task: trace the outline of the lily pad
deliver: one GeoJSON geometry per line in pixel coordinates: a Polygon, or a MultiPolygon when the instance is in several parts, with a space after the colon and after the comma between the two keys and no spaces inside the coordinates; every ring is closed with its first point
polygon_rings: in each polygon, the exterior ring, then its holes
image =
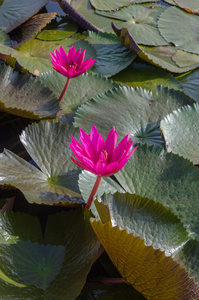
{"type": "Polygon", "coordinates": [[[94,71],[102,75],[109,77],[119,72],[127,67],[136,57],[136,53],[131,51],[121,44],[119,38],[112,34],[104,33],[95,33],[89,32],[89,36],[85,39],[93,46],[96,51],[97,58],[96,62],[94,66],[94,71]]]}
{"type": "Polygon", "coordinates": [[[20,189],[23,193],[27,200],[31,203],[35,202],[39,204],[43,203],[51,205],[63,203],[62,204],[72,205],[77,203],[81,204],[84,203],[79,191],[77,183],[79,172],[70,159],[71,151],[68,144],[71,132],[75,136],[77,135],[77,131],[72,127],[64,126],[59,123],[49,122],[42,122],[37,124],[33,124],[23,131],[20,139],[28,152],[32,157],[40,169],[27,162],[13,153],[5,149],[3,153],[0,156],[0,174],[0,184],[10,184],[20,189]]]}
{"type": "Polygon", "coordinates": [[[46,0],[37,0],[30,2],[26,3],[28,2],[25,0],[20,0],[16,1],[4,0],[0,8],[0,27],[7,33],[9,32],[23,23],[28,19],[38,12],[42,7],[46,5],[48,1],[46,0]]]}
{"type": "Polygon", "coordinates": [[[188,2],[185,0],[174,0],[177,5],[182,8],[189,12],[193,13],[194,14],[199,14],[199,8],[198,1],[196,0],[189,0],[188,2]]]}
{"type": "Polygon", "coordinates": [[[46,87],[40,82],[34,78],[30,75],[25,74],[21,74],[8,67],[4,65],[0,69],[0,87],[1,91],[0,100],[0,106],[1,110],[21,116],[29,118],[38,119],[46,117],[54,117],[59,110],[59,104],[55,95],[46,87]]]}
{"type": "Polygon", "coordinates": [[[130,65],[124,70],[117,74],[112,77],[112,79],[118,83],[123,83],[127,85],[134,87],[132,88],[141,87],[145,89],[150,90],[152,90],[155,94],[156,90],[156,85],[161,85],[169,88],[172,89],[183,91],[183,87],[182,86],[179,82],[172,74],[161,69],[153,66],[142,63],[133,63],[130,65]]]}
{"type": "Polygon", "coordinates": [[[199,139],[198,135],[199,127],[199,104],[195,104],[191,106],[185,106],[178,110],[173,112],[167,116],[161,122],[161,128],[163,132],[166,143],[172,152],[190,160],[195,164],[199,164],[199,151],[198,153],[199,145],[199,139]]]}
{"type": "MultiPolygon", "coordinates": [[[[137,3],[141,3],[152,2],[149,0],[116,0],[112,0],[107,2],[106,0],[98,1],[100,0],[91,0],[91,5],[97,10],[103,10],[108,11],[113,10],[117,10],[123,7],[131,5],[137,3]]],[[[157,1],[159,0],[156,0],[153,2],[157,1]]]]}
{"type": "Polygon", "coordinates": [[[0,29],[0,44],[6,45],[7,46],[11,46],[11,42],[9,37],[6,33],[1,30],[3,29],[0,29]]]}
{"type": "Polygon", "coordinates": [[[169,42],[173,44],[180,49],[190,52],[194,53],[199,54],[198,43],[198,35],[199,21],[198,16],[193,15],[186,12],[176,7],[169,7],[163,12],[161,14],[158,21],[158,27],[162,36],[169,42]]]}
{"type": "Polygon", "coordinates": [[[31,72],[32,74],[39,75],[44,72],[52,70],[51,58],[50,57],[50,52],[54,52],[55,49],[59,49],[60,45],[64,48],[67,53],[69,49],[73,44],[77,51],[80,47],[82,50],[86,48],[86,52],[85,59],[91,58],[89,57],[95,58],[95,50],[85,41],[78,38],[77,39],[73,38],[68,38],[67,40],[55,41],[43,41],[36,39],[31,39],[26,43],[16,49],[10,48],[0,44],[0,53],[4,55],[10,55],[17,60],[20,65],[31,72]]]}
{"type": "Polygon", "coordinates": [[[94,123],[103,136],[107,136],[108,132],[115,126],[118,133],[118,139],[121,140],[126,134],[130,133],[130,137],[136,142],[152,144],[163,146],[163,141],[161,137],[159,126],[159,121],[169,113],[185,104],[192,104],[193,100],[178,91],[170,90],[161,86],[157,87],[154,93],[145,90],[141,88],[134,89],[126,86],[119,86],[109,91],[94,98],[80,107],[77,111],[74,125],[80,127],[89,132],[94,123]]]}
{"type": "Polygon", "coordinates": [[[199,208],[198,194],[199,184],[199,170],[193,166],[191,162],[179,156],[172,153],[167,153],[166,151],[159,147],[143,145],[139,145],[138,149],[135,152],[126,166],[119,172],[114,175],[127,192],[136,194],[153,199],[163,204],[168,208],[172,210],[192,232],[199,233],[199,224],[198,220],[199,208]]]}
{"type": "Polygon", "coordinates": [[[179,81],[183,87],[184,91],[184,93],[188,95],[192,98],[199,103],[199,84],[198,86],[199,78],[199,69],[195,69],[197,70],[193,70],[193,71],[186,74],[181,75],[177,77],[176,77],[179,81]]]}
{"type": "Polygon", "coordinates": [[[111,12],[107,12],[95,11],[99,14],[113,19],[118,19],[124,22],[120,26],[127,28],[129,32],[133,37],[138,44],[148,45],[153,46],[161,46],[169,44],[160,34],[157,27],[157,20],[160,14],[164,11],[164,7],[154,7],[150,8],[137,4],[123,9],[111,12]]]}
{"type": "Polygon", "coordinates": [[[197,299],[199,295],[199,288],[198,284],[194,282],[193,278],[189,278],[189,273],[170,257],[166,257],[164,253],[160,249],[156,250],[151,246],[146,246],[144,240],[139,237],[135,237],[133,233],[128,233],[126,229],[122,230],[115,224],[107,223],[103,224],[99,221],[93,220],[91,224],[94,230],[112,261],[124,279],[136,289],[142,293],[147,299],[152,300],[156,298],[161,299],[170,299],[168,298],[185,299],[190,300],[195,298],[197,299]],[[165,284],[167,288],[165,289],[165,284]]]}
{"type": "Polygon", "coordinates": [[[75,299],[79,294],[86,280],[86,277],[99,250],[99,243],[89,223],[91,213],[81,209],[79,210],[58,213],[48,217],[45,232],[43,237],[41,229],[38,225],[38,218],[20,213],[6,213],[0,216],[2,231],[2,235],[7,237],[0,240],[0,275],[1,279],[0,290],[2,299],[25,299],[31,297],[31,299],[75,299]],[[29,241],[31,234],[37,230],[38,237],[35,235],[33,240],[29,241]],[[42,240],[41,245],[39,242],[39,233],[42,240]],[[27,229],[24,234],[24,228],[27,229]]]}

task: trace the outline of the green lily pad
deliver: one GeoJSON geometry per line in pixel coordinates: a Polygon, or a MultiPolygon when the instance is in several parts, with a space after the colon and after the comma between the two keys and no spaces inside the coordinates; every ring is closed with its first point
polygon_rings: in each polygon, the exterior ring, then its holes
{"type": "Polygon", "coordinates": [[[198,1],[196,0],[189,0],[188,2],[185,0],[174,0],[177,5],[182,8],[188,11],[189,12],[193,12],[191,13],[198,14],[199,12],[199,8],[198,1]]]}
{"type": "Polygon", "coordinates": [[[176,77],[179,81],[182,86],[183,86],[184,92],[184,93],[188,95],[192,98],[199,103],[199,84],[198,86],[199,78],[199,69],[197,69],[190,72],[188,74],[184,74],[177,77],[176,77]]]}
{"type": "Polygon", "coordinates": [[[55,18],[56,14],[57,13],[41,13],[43,14],[38,14],[32,17],[27,21],[12,31],[10,34],[11,39],[17,42],[17,47],[18,47],[23,44],[29,40],[44,28],[51,20],[55,18]]]}
{"type": "Polygon", "coordinates": [[[80,47],[82,50],[86,49],[85,59],[91,58],[95,58],[95,50],[85,41],[78,38],[68,38],[67,40],[55,41],[42,41],[38,39],[31,39],[26,43],[16,49],[10,48],[0,44],[0,53],[6,55],[10,55],[17,60],[20,65],[31,72],[32,74],[39,75],[44,72],[49,71],[53,69],[51,63],[50,52],[54,52],[55,49],[59,49],[60,45],[64,48],[67,53],[69,49],[73,44],[77,51],[80,47]]]}
{"type": "Polygon", "coordinates": [[[198,221],[199,205],[198,197],[199,181],[199,170],[193,166],[193,164],[189,161],[172,153],[168,153],[160,147],[140,145],[131,158],[121,171],[114,175],[127,192],[136,194],[153,199],[163,204],[168,208],[172,210],[192,232],[199,233],[199,225],[198,221]]]}
{"type": "Polygon", "coordinates": [[[156,85],[161,85],[169,88],[172,89],[183,91],[183,87],[182,86],[176,78],[170,73],[156,67],[142,63],[133,63],[130,65],[124,70],[112,77],[112,79],[118,83],[126,83],[124,84],[134,87],[132,88],[141,87],[145,89],[150,90],[152,90],[155,94],[156,90],[156,85]]]}
{"type": "Polygon", "coordinates": [[[102,135],[107,136],[108,133],[114,125],[118,133],[118,139],[121,140],[126,134],[130,133],[130,137],[136,142],[152,144],[163,146],[163,141],[161,137],[159,126],[159,121],[169,113],[185,104],[192,104],[194,101],[179,91],[170,90],[161,86],[157,87],[155,93],[139,88],[135,89],[125,86],[119,86],[109,91],[94,98],[81,106],[76,113],[74,125],[80,127],[89,132],[94,123],[102,135]]]}
{"type": "Polygon", "coordinates": [[[173,44],[180,49],[190,52],[194,53],[199,54],[198,43],[198,33],[199,21],[198,16],[193,15],[186,12],[176,7],[169,7],[163,12],[161,14],[158,21],[158,27],[162,36],[169,42],[173,44]]]}
{"type": "Polygon", "coordinates": [[[133,37],[138,44],[148,45],[153,46],[161,46],[169,44],[160,34],[157,27],[157,21],[160,14],[164,11],[164,7],[154,7],[150,8],[137,4],[115,11],[111,12],[107,12],[95,11],[99,14],[113,19],[118,19],[124,22],[120,26],[127,28],[129,32],[133,37]]]}
{"type": "Polygon", "coordinates": [[[7,46],[11,46],[11,42],[9,37],[6,33],[1,30],[3,29],[0,29],[0,44],[6,45],[7,46]]]}
{"type": "Polygon", "coordinates": [[[0,67],[0,87],[1,91],[0,100],[0,106],[1,110],[21,116],[29,118],[38,119],[46,117],[55,117],[60,108],[58,103],[57,98],[51,91],[40,82],[36,79],[29,75],[25,74],[21,74],[4,65],[0,67]]]}
{"type": "Polygon", "coordinates": [[[80,204],[84,203],[79,191],[77,183],[78,179],[79,171],[70,159],[71,153],[69,146],[70,133],[77,137],[77,131],[71,126],[64,126],[59,123],[49,122],[42,122],[37,124],[33,124],[23,131],[20,139],[27,151],[34,160],[40,169],[37,168],[11,152],[5,149],[3,153],[0,156],[0,170],[1,184],[10,184],[18,188],[22,191],[28,202],[41,204],[42,203],[52,205],[62,203],[66,205],[80,204]]]}
{"type": "Polygon", "coordinates": [[[46,0],[36,0],[29,3],[25,0],[12,1],[8,0],[4,0],[1,6],[0,13],[0,27],[7,33],[9,32],[23,23],[28,19],[39,11],[42,7],[46,5],[48,1],[46,0]]]}
{"type": "Polygon", "coordinates": [[[136,57],[136,53],[131,51],[121,44],[119,38],[112,34],[104,33],[95,33],[89,32],[89,36],[85,39],[93,46],[96,51],[97,58],[96,62],[94,66],[94,70],[95,72],[105,76],[111,76],[119,72],[127,67],[136,57]]]}
{"type": "Polygon", "coordinates": [[[160,249],[156,250],[151,246],[146,246],[144,240],[139,237],[135,237],[133,233],[128,233],[126,229],[122,230],[115,224],[113,225],[108,222],[103,224],[99,221],[93,220],[91,224],[95,232],[113,263],[125,280],[137,290],[143,294],[147,299],[152,300],[156,298],[159,299],[183,299],[184,294],[185,295],[184,299],[194,299],[199,297],[199,285],[193,281],[195,280],[189,277],[189,273],[170,257],[166,257],[164,253],[160,249]]]}
{"type": "Polygon", "coordinates": [[[1,223],[3,227],[2,233],[7,239],[1,239],[0,248],[0,272],[1,282],[0,287],[1,297],[17,299],[26,299],[30,297],[33,299],[75,299],[79,294],[86,280],[86,277],[99,250],[99,243],[90,225],[89,220],[91,216],[90,212],[81,209],[72,211],[58,213],[48,217],[45,231],[43,239],[41,228],[38,228],[38,218],[27,215],[13,212],[0,215],[1,223]],[[32,224],[37,225],[37,233],[40,234],[43,240],[42,244],[37,242],[38,238],[35,236],[35,241],[30,241],[31,232],[36,231],[36,227],[32,224]],[[14,220],[17,216],[17,222],[14,220]],[[24,226],[26,230],[24,234],[24,226]]]}
{"type": "Polygon", "coordinates": [[[184,68],[182,67],[194,66],[198,64],[199,64],[199,55],[198,55],[191,53],[186,52],[181,50],[177,50],[175,54],[174,54],[172,58],[173,60],[178,66],[184,68]]]}
{"type": "Polygon", "coordinates": [[[44,40],[52,41],[53,40],[61,40],[66,38],[76,33],[78,28],[77,24],[70,19],[66,17],[62,17],[58,22],[52,22],[48,25],[47,25],[45,29],[37,35],[37,39],[44,40]]]}
{"type": "MultiPolygon", "coordinates": [[[[69,17],[77,23],[81,25],[81,27],[87,30],[87,29],[92,31],[97,32],[101,31],[111,33],[109,32],[113,32],[111,25],[110,19],[99,15],[97,14],[91,5],[90,0],[86,0],[72,1],[70,4],[64,0],[58,0],[58,1],[65,12],[69,17]]],[[[122,24],[120,20],[116,21],[116,25],[122,24]]]]}
{"type": "MultiPolygon", "coordinates": [[[[107,2],[106,0],[98,1],[100,0],[91,0],[91,5],[97,10],[103,10],[108,11],[113,10],[117,10],[123,7],[131,5],[137,3],[142,3],[150,2],[150,0],[116,0],[112,0],[107,2]]],[[[153,2],[157,1],[159,0],[156,0],[153,2]]]]}
{"type": "Polygon", "coordinates": [[[172,72],[177,73],[181,73],[189,71],[194,69],[199,66],[198,59],[198,55],[193,53],[191,58],[185,51],[178,53],[176,48],[175,46],[168,46],[150,47],[142,45],[138,46],[138,45],[133,36],[132,36],[127,28],[119,29],[113,22],[112,26],[115,32],[120,39],[123,44],[129,49],[137,53],[139,57],[149,63],[172,72]],[[179,67],[173,59],[173,57],[177,52],[178,54],[176,60],[179,54],[181,60],[184,58],[186,67],[179,67]],[[189,61],[192,63],[189,65],[189,61]]]}
{"type": "Polygon", "coordinates": [[[167,116],[161,122],[161,128],[163,132],[166,143],[172,152],[190,160],[195,164],[199,164],[199,151],[198,153],[199,145],[199,139],[198,135],[199,127],[199,104],[195,104],[191,106],[185,106],[178,110],[173,112],[167,116]]]}
{"type": "MultiPolygon", "coordinates": [[[[74,112],[77,108],[80,105],[97,95],[109,90],[113,88],[116,84],[102,76],[93,73],[89,74],[85,73],[75,78],[72,78],[66,93],[63,98],[60,104],[61,109],[60,114],[70,115],[69,117],[73,116],[74,112]]],[[[53,70],[52,72],[45,73],[38,77],[38,81],[39,81],[53,92],[53,93],[58,99],[66,83],[66,77],[53,70]]]]}

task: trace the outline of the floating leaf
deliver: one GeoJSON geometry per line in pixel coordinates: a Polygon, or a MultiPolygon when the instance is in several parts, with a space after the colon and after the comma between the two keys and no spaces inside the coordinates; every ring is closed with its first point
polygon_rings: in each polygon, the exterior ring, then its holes
{"type": "Polygon", "coordinates": [[[43,72],[52,70],[52,66],[51,62],[50,53],[61,46],[65,49],[66,53],[73,44],[77,51],[79,48],[86,49],[85,59],[91,58],[89,57],[95,58],[95,51],[86,41],[79,39],[71,38],[66,39],[68,40],[54,41],[43,41],[36,39],[31,39],[26,43],[16,49],[10,48],[0,44],[0,53],[5,55],[10,55],[15,58],[20,65],[30,71],[32,74],[39,75],[43,72]]]}
{"type": "Polygon", "coordinates": [[[155,94],[156,90],[156,85],[161,85],[167,87],[171,89],[179,90],[183,91],[182,85],[179,82],[172,74],[156,67],[142,63],[132,63],[131,65],[113,77],[111,78],[118,83],[126,83],[124,84],[134,87],[132,88],[141,87],[145,89],[152,90],[155,94]]]}
{"type": "Polygon", "coordinates": [[[86,277],[99,250],[99,243],[89,223],[91,213],[82,209],[58,213],[48,217],[44,235],[44,239],[37,217],[19,213],[6,213],[0,215],[1,232],[6,238],[0,238],[0,272],[1,282],[0,287],[1,297],[8,299],[20,299],[30,297],[33,299],[48,299],[52,298],[57,299],[75,299],[79,294],[86,280],[86,277]],[[32,232],[37,232],[38,238],[35,235],[33,240],[29,240],[30,236],[33,236],[32,232]],[[38,243],[39,239],[39,233],[43,241],[42,244],[38,243]]]}
{"type": "Polygon", "coordinates": [[[24,23],[11,32],[10,31],[10,35],[11,39],[17,41],[17,47],[25,43],[26,42],[39,32],[40,32],[42,28],[46,26],[51,20],[55,18],[56,14],[57,13],[41,13],[43,14],[38,14],[34,16],[24,23]]]}
{"type": "MultiPolygon", "coordinates": [[[[99,10],[103,10],[107,11],[120,9],[120,8],[131,5],[136,3],[140,3],[145,2],[143,3],[150,2],[150,0],[116,0],[107,1],[105,0],[90,0],[91,4],[95,9],[99,10]]],[[[157,1],[159,0],[156,0],[153,2],[157,1]]]]}
{"type": "Polygon", "coordinates": [[[46,5],[48,1],[46,0],[37,0],[30,2],[26,3],[28,2],[25,0],[20,0],[16,1],[4,0],[0,8],[0,28],[1,26],[6,33],[8,33],[9,32],[23,23],[28,19],[39,11],[42,7],[46,5]]]}
{"type": "MultiPolygon", "coordinates": [[[[70,118],[72,116],[72,112],[76,110],[78,106],[89,100],[89,99],[114,87],[116,84],[111,81],[106,79],[107,78],[92,73],[92,74],[85,73],[72,79],[68,88],[67,92],[62,100],[60,104],[61,109],[60,113],[70,114],[70,118]]],[[[37,79],[43,84],[50,89],[57,98],[58,99],[66,83],[66,79],[67,78],[55,71],[51,71],[53,72],[44,73],[37,79]]]]}
{"type": "Polygon", "coordinates": [[[170,209],[181,219],[183,223],[190,227],[190,230],[199,234],[198,212],[199,214],[198,188],[199,190],[199,170],[193,166],[193,164],[189,161],[172,153],[168,153],[160,147],[150,147],[146,145],[140,145],[130,160],[122,170],[114,175],[127,192],[136,194],[153,199],[163,204],[170,209]]]}
{"type": "Polygon", "coordinates": [[[0,44],[6,45],[7,46],[11,46],[11,42],[9,37],[6,33],[1,30],[3,29],[0,29],[0,44]]]}
{"type": "Polygon", "coordinates": [[[180,7],[184,9],[189,12],[192,12],[194,14],[199,14],[199,8],[198,1],[196,0],[189,0],[188,2],[185,0],[174,0],[175,3],[180,7]]]}
{"type": "Polygon", "coordinates": [[[177,77],[177,78],[183,87],[184,91],[184,93],[188,95],[192,98],[199,103],[199,84],[198,86],[199,78],[199,69],[197,69],[193,71],[188,73],[189,74],[184,74],[180,76],[177,77]]]}
{"type": "Polygon", "coordinates": [[[167,144],[172,152],[190,160],[195,164],[199,164],[199,139],[198,135],[199,129],[199,104],[195,104],[191,106],[185,106],[178,110],[173,112],[167,116],[161,122],[161,128],[163,131],[164,137],[167,144]]]}
{"type": "Polygon", "coordinates": [[[193,15],[186,12],[176,7],[169,7],[163,12],[161,14],[158,21],[158,27],[162,36],[169,42],[173,44],[180,49],[190,52],[194,53],[199,54],[198,43],[198,33],[199,21],[198,16],[193,15]]]}
{"type": "Polygon", "coordinates": [[[0,87],[1,91],[0,100],[0,106],[1,110],[21,116],[26,117],[37,119],[47,117],[54,117],[59,110],[59,105],[57,99],[53,93],[46,87],[40,82],[34,78],[30,75],[25,74],[21,74],[8,67],[4,65],[0,69],[0,87]]]}
{"type": "Polygon", "coordinates": [[[182,299],[191,300],[199,297],[199,286],[195,283],[193,279],[189,277],[189,273],[170,257],[166,257],[164,253],[159,250],[155,250],[152,246],[146,246],[143,240],[139,237],[135,237],[133,233],[128,234],[126,230],[122,230],[116,225],[113,227],[111,223],[107,223],[103,224],[99,221],[93,220],[91,224],[107,253],[118,270],[124,279],[136,289],[142,293],[147,299],[152,300],[156,298],[161,299],[182,299]]]}
{"type": "Polygon", "coordinates": [[[172,58],[175,63],[180,67],[184,68],[185,67],[199,65],[199,55],[198,55],[191,53],[186,52],[181,50],[177,50],[173,56],[172,58]]]}
{"type": "Polygon", "coordinates": [[[129,49],[137,53],[138,56],[142,59],[154,65],[167,70],[171,72],[178,73],[182,73],[196,68],[199,66],[198,59],[198,55],[196,54],[192,54],[191,65],[187,65],[190,60],[190,56],[185,52],[181,52],[180,54],[180,58],[183,59],[182,53],[184,53],[184,58],[186,67],[180,67],[173,61],[173,57],[176,53],[177,52],[177,48],[173,46],[167,46],[151,47],[140,45],[139,47],[138,45],[133,37],[127,28],[125,28],[119,29],[113,22],[112,26],[115,32],[118,36],[123,44],[129,49]],[[188,62],[186,61],[188,58],[188,62]]]}
{"type": "Polygon", "coordinates": [[[62,17],[60,21],[58,22],[52,22],[48,25],[45,28],[42,32],[37,35],[37,39],[53,41],[51,40],[61,40],[76,33],[78,28],[78,25],[70,19],[66,17],[62,17]]]}
{"type": "Polygon", "coordinates": [[[192,104],[193,100],[184,95],[183,93],[159,86],[154,93],[145,90],[141,88],[134,89],[126,86],[119,86],[109,91],[94,98],[80,107],[77,111],[74,125],[80,127],[89,132],[94,123],[98,129],[105,137],[114,125],[118,133],[118,139],[121,140],[129,132],[132,139],[137,142],[159,145],[163,146],[163,142],[160,134],[159,121],[169,113],[185,104],[192,104]]]}
{"type": "Polygon", "coordinates": [[[66,203],[69,205],[75,203],[83,203],[77,184],[79,172],[78,170],[72,170],[76,168],[70,159],[71,151],[68,144],[71,133],[76,136],[78,131],[73,128],[74,127],[64,126],[59,123],[49,122],[42,122],[37,124],[33,124],[23,131],[20,139],[21,141],[40,169],[39,169],[25,161],[10,151],[6,150],[0,155],[0,172],[1,184],[10,184],[20,189],[23,193],[27,200],[31,203],[35,202],[39,204],[43,203],[53,205],[53,204],[66,203]]]}
{"type": "Polygon", "coordinates": [[[123,22],[120,26],[127,28],[129,32],[133,37],[135,39],[136,43],[141,44],[153,46],[161,46],[169,44],[160,34],[157,27],[157,20],[159,16],[165,9],[161,7],[156,7],[148,8],[142,5],[136,4],[123,9],[112,12],[106,12],[96,11],[98,14],[112,18],[122,20],[123,22]]]}
{"type": "Polygon", "coordinates": [[[94,71],[100,74],[100,75],[111,76],[126,68],[136,57],[135,53],[129,50],[124,46],[120,42],[119,38],[112,34],[104,33],[95,33],[89,32],[89,36],[85,39],[95,48],[97,56],[96,62],[94,66],[94,71]]]}

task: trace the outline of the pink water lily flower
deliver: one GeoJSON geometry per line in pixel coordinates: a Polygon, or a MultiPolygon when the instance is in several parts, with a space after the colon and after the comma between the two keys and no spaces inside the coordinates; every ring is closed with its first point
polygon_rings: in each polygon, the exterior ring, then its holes
{"type": "Polygon", "coordinates": [[[71,134],[72,143],[69,143],[71,149],[77,159],[71,157],[72,160],[76,165],[97,175],[97,178],[87,202],[86,207],[89,210],[100,183],[102,177],[110,176],[119,171],[120,171],[129,160],[135,151],[136,151],[137,147],[131,149],[133,145],[133,141],[129,137],[130,134],[127,134],[117,146],[117,132],[115,127],[110,131],[105,141],[94,125],[93,125],[90,132],[90,136],[80,128],[80,137],[81,145],[71,134]]]}
{"type": "Polygon", "coordinates": [[[50,53],[52,59],[51,62],[53,66],[54,69],[58,72],[67,77],[67,81],[65,86],[58,100],[60,102],[61,102],[68,87],[71,79],[80,75],[85,72],[93,65],[96,60],[91,58],[88,58],[90,59],[84,61],[85,55],[85,48],[81,53],[81,48],[77,51],[76,51],[74,46],[72,46],[69,50],[68,54],[66,54],[66,53],[62,46],[60,46],[60,52],[57,50],[54,51],[54,54],[50,53]]]}
{"type": "Polygon", "coordinates": [[[54,51],[54,54],[50,53],[52,59],[51,62],[55,70],[68,78],[73,78],[78,76],[85,72],[93,65],[96,60],[91,58],[88,58],[90,59],[84,61],[85,55],[86,50],[84,49],[81,54],[81,48],[80,50],[76,51],[74,46],[72,46],[69,50],[69,51],[67,55],[66,53],[62,46],[60,46],[60,52],[57,50],[54,51]]]}
{"type": "Polygon", "coordinates": [[[130,134],[126,135],[116,147],[117,139],[117,132],[114,127],[109,133],[105,141],[94,125],[93,125],[90,132],[90,136],[85,133],[81,128],[80,131],[80,137],[81,145],[71,134],[72,143],[70,143],[70,147],[77,159],[71,157],[71,158],[75,164],[101,177],[106,176],[112,175],[122,169],[129,160],[137,148],[136,147],[130,151],[133,145],[133,141],[129,137],[130,134]]]}

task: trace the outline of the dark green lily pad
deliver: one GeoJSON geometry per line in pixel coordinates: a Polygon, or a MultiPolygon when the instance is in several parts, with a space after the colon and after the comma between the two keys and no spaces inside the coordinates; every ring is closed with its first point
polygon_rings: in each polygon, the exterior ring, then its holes
{"type": "Polygon", "coordinates": [[[30,2],[26,3],[28,2],[26,0],[22,0],[14,1],[4,0],[0,8],[0,27],[7,33],[9,32],[20,25],[28,19],[39,11],[42,7],[46,5],[48,1],[46,0],[37,0],[30,2]]]}
{"type": "Polygon", "coordinates": [[[183,87],[184,91],[184,93],[188,95],[192,98],[199,103],[199,84],[198,86],[199,78],[199,69],[195,69],[197,70],[193,70],[193,71],[186,74],[181,75],[177,77],[176,77],[179,81],[183,87]]]}

